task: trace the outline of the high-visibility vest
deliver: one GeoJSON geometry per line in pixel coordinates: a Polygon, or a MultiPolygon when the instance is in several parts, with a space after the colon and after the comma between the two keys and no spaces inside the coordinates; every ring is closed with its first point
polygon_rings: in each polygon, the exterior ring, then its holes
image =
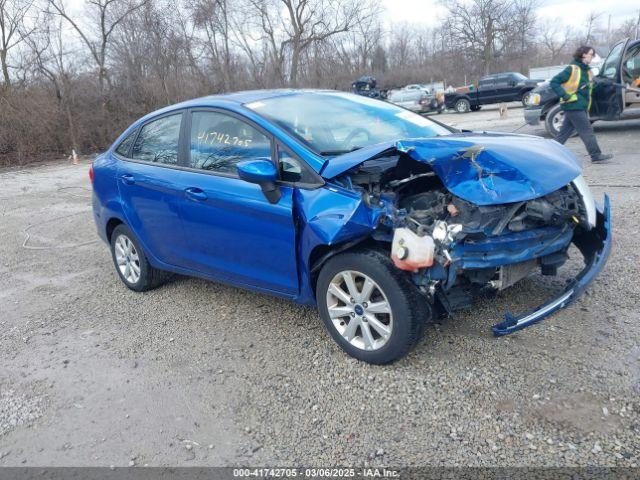
{"type": "MultiPolygon", "coordinates": [[[[565,90],[566,94],[570,95],[569,99],[566,100],[560,99],[560,103],[569,103],[577,101],[577,92],[579,87],[581,76],[581,68],[576,65],[570,65],[571,69],[571,73],[569,79],[565,82],[561,84],[562,88],[565,90]]],[[[589,100],[587,110],[588,112],[590,110],[591,102],[591,97],[593,85],[593,76],[590,70],[588,72],[589,84],[589,100]]]]}

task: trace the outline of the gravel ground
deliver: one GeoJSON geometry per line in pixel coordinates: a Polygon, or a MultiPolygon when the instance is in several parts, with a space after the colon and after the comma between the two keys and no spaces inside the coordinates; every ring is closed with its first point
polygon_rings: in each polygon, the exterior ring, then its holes
{"type": "MultiPolygon", "coordinates": [[[[126,289],[117,279],[107,247],[97,239],[91,216],[86,161],[78,167],[61,162],[35,168],[0,172],[0,441],[0,465],[132,466],[137,465],[326,465],[635,466],[640,462],[640,352],[639,297],[640,172],[637,163],[640,140],[640,121],[595,124],[603,150],[617,154],[609,165],[585,165],[585,176],[599,199],[606,190],[612,198],[614,250],[606,268],[579,301],[539,324],[505,338],[493,338],[489,327],[507,311],[520,312],[550,297],[579,266],[574,261],[553,282],[535,275],[493,298],[482,300],[472,309],[427,328],[423,338],[408,358],[382,368],[360,363],[344,355],[325,332],[315,310],[271,297],[197,279],[180,277],[158,290],[139,295],[126,289]]],[[[522,108],[510,108],[508,118],[501,120],[495,107],[471,114],[439,114],[438,119],[465,128],[512,131],[522,125],[522,108]]],[[[582,159],[585,152],[578,138],[567,144],[582,159]]],[[[542,128],[525,126],[520,133],[543,134],[542,128]]]]}

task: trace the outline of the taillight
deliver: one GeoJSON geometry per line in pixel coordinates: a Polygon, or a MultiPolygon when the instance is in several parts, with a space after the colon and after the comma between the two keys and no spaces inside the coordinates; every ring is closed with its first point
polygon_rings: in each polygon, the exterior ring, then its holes
{"type": "Polygon", "coordinates": [[[91,165],[89,171],[89,177],[92,184],[93,184],[94,178],[94,174],[93,165],[91,165]]]}

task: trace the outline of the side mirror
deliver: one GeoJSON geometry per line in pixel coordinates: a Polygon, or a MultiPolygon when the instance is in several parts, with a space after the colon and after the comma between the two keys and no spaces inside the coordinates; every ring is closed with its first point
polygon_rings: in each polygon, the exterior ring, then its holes
{"type": "Polygon", "coordinates": [[[275,166],[271,160],[260,158],[261,159],[250,160],[239,162],[236,166],[239,178],[250,183],[254,183],[260,185],[263,193],[269,202],[273,204],[277,203],[281,197],[281,193],[279,188],[275,183],[278,177],[278,174],[275,166]]]}

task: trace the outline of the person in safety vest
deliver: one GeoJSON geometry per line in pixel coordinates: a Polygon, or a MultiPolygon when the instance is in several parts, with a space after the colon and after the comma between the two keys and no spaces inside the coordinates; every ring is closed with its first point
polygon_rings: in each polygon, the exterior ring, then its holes
{"type": "Polygon", "coordinates": [[[600,162],[612,159],[613,155],[602,153],[596,139],[589,117],[589,111],[591,104],[593,84],[593,77],[589,66],[595,54],[594,48],[588,46],[580,46],[573,55],[574,60],[562,71],[551,79],[550,86],[560,99],[561,108],[564,112],[564,120],[556,139],[559,143],[564,144],[569,137],[576,131],[583,142],[593,162],[600,162]]]}

